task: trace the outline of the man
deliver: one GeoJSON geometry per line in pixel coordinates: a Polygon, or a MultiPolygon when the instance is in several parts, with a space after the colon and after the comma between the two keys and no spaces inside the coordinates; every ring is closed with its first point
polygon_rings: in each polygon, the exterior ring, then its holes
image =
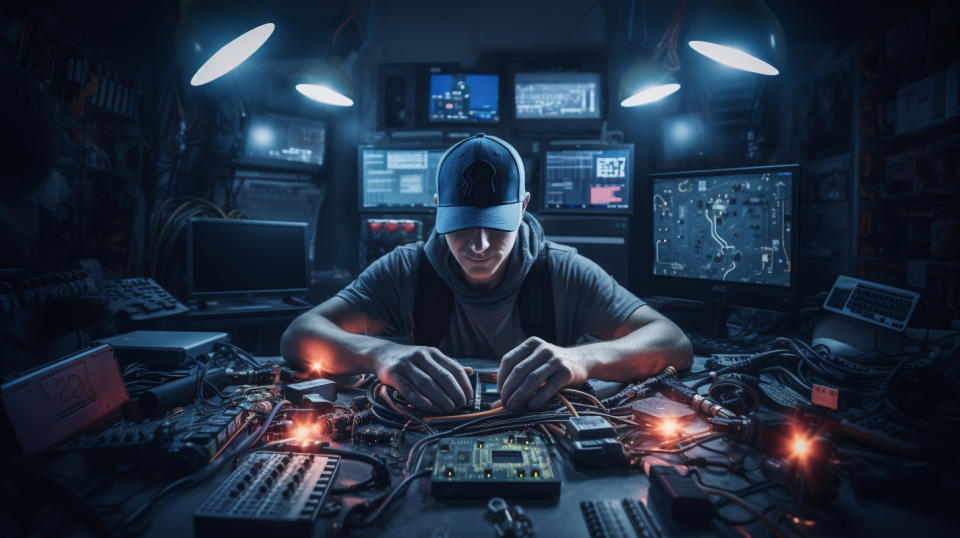
{"type": "Polygon", "coordinates": [[[352,283],[334,297],[297,318],[282,335],[282,354],[295,365],[334,375],[375,372],[381,381],[395,388],[417,408],[433,413],[449,413],[469,403],[472,393],[465,369],[451,357],[499,359],[498,382],[502,402],[508,410],[537,409],[563,387],[580,385],[589,378],[626,382],[659,372],[668,365],[686,369],[692,362],[690,343],[680,329],[615,282],[606,272],[571,248],[544,241],[541,225],[524,211],[529,201],[522,162],[514,147],[499,138],[479,134],[457,142],[441,157],[437,173],[437,215],[435,229],[426,243],[402,246],[373,263],[352,283]],[[414,345],[393,343],[370,335],[413,336],[414,345]],[[545,304],[549,310],[535,323],[536,309],[545,304]],[[601,341],[575,346],[587,334],[601,341]],[[530,334],[548,334],[552,342],[530,334]],[[536,275],[539,285],[527,282],[536,275]]]}

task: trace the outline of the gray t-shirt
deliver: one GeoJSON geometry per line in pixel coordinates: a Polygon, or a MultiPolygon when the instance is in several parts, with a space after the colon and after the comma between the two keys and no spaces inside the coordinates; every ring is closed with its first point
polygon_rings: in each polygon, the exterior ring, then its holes
{"type": "MultiPolygon", "coordinates": [[[[454,291],[454,306],[449,326],[438,348],[450,357],[498,359],[526,339],[520,320],[517,303],[520,286],[536,254],[544,243],[539,225],[528,220],[523,223],[507,268],[508,274],[492,295],[481,295],[471,291],[457,270],[444,238],[435,234],[427,241],[398,247],[369,266],[355,281],[339,292],[337,296],[362,309],[371,322],[370,334],[386,336],[409,336],[411,332],[418,271],[418,251],[424,247],[438,274],[454,291]]],[[[594,262],[580,255],[571,247],[549,243],[550,264],[556,319],[557,345],[571,346],[585,335],[610,334],[644,303],[618,283],[594,262]]]]}

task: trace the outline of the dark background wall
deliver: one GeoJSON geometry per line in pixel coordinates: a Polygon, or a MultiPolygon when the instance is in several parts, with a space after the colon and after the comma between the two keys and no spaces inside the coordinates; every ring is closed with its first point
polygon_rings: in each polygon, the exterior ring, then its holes
{"type": "MultiPolygon", "coordinates": [[[[327,164],[310,179],[328,190],[320,216],[315,269],[358,270],[357,144],[384,140],[377,121],[378,102],[377,71],[380,64],[457,62],[464,67],[494,67],[525,60],[572,66],[602,65],[606,84],[606,130],[636,146],[637,208],[649,207],[644,191],[647,173],[656,171],[797,162],[804,166],[804,287],[809,293],[824,288],[840,273],[853,273],[898,285],[931,290],[948,320],[956,302],[956,214],[941,206],[931,209],[929,192],[911,187],[914,215],[891,214],[888,199],[897,194],[868,187],[886,184],[888,158],[906,144],[920,147],[911,178],[920,181],[927,167],[946,179],[956,176],[955,149],[923,150],[929,143],[955,133],[956,121],[920,136],[877,135],[873,120],[902,86],[943,69],[957,60],[957,8],[950,2],[887,3],[770,1],[787,36],[787,64],[780,78],[758,77],[719,67],[693,53],[680,37],[678,49],[682,91],[648,108],[622,109],[616,99],[620,75],[636,55],[654,48],[679,4],[656,1],[456,1],[360,2],[333,47],[331,36],[354,8],[354,2],[268,2],[279,23],[276,37],[232,75],[202,88],[186,88],[176,67],[172,44],[180,9],[176,2],[111,2],[13,2],[4,7],[0,34],[8,69],[28,72],[60,106],[58,114],[68,120],[58,128],[60,143],[55,179],[44,178],[46,201],[17,204],[13,189],[3,195],[18,241],[32,244],[18,265],[94,257],[115,275],[150,274],[150,215],[168,194],[195,195],[229,205],[229,190],[244,112],[271,111],[324,120],[328,126],[327,164]],[[137,90],[137,113],[120,121],[127,151],[138,155],[118,177],[93,177],[99,172],[75,163],[90,160],[81,135],[95,123],[101,134],[109,130],[105,121],[70,114],[70,100],[45,67],[49,43],[92,54],[123,73],[137,90]],[[339,110],[310,102],[291,89],[290,78],[310,60],[336,55],[356,84],[357,106],[339,110]],[[702,123],[705,135],[680,157],[664,155],[670,126],[680,118],[702,123]],[[905,229],[928,238],[905,250],[892,248],[909,242],[893,233],[905,229]]],[[[639,210],[631,222],[629,287],[642,295],[653,294],[643,269],[649,265],[648,224],[639,210]]],[[[538,153],[552,136],[520,136],[507,124],[488,129],[513,141],[524,155],[532,185],[536,186],[538,153]]],[[[686,1],[683,32],[708,1],[686,1]]],[[[953,198],[935,197],[956,202],[956,184],[944,186],[953,198]]]]}

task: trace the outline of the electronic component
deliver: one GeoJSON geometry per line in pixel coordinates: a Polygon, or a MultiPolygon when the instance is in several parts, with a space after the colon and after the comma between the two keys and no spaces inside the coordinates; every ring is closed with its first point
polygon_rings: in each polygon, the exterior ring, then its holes
{"type": "Polygon", "coordinates": [[[530,538],[534,535],[532,523],[520,505],[509,506],[503,498],[495,497],[488,502],[487,509],[487,516],[493,523],[496,536],[500,538],[530,538]]]}
{"type": "Polygon", "coordinates": [[[367,424],[357,428],[354,435],[356,441],[367,444],[390,443],[398,432],[397,429],[383,426],[379,424],[367,424]]]}
{"type": "Polygon", "coordinates": [[[622,446],[617,440],[617,433],[605,418],[598,416],[571,417],[565,426],[565,434],[562,439],[564,448],[568,453],[572,462],[576,468],[586,468],[622,465],[625,460],[622,446]]]}
{"type": "Polygon", "coordinates": [[[151,278],[138,277],[115,280],[104,280],[103,289],[111,309],[122,313],[134,322],[145,322],[165,319],[186,314],[189,309],[151,278]]]}
{"type": "Polygon", "coordinates": [[[635,419],[649,421],[653,420],[668,419],[677,421],[678,425],[689,423],[696,417],[696,412],[688,406],[680,404],[666,398],[658,396],[655,396],[634,401],[629,404],[635,419]]]}
{"type": "Polygon", "coordinates": [[[903,332],[906,327],[919,299],[918,293],[841,275],[837,279],[823,305],[824,309],[858,319],[879,326],[903,332]]]}
{"type": "Polygon", "coordinates": [[[312,409],[323,414],[332,413],[334,409],[334,402],[326,399],[322,396],[318,394],[305,394],[303,398],[301,405],[306,408],[312,409]]]}
{"type": "Polygon", "coordinates": [[[765,403],[773,408],[787,412],[791,412],[799,409],[813,412],[817,412],[817,409],[809,399],[792,388],[783,384],[776,380],[771,378],[764,373],[761,378],[762,381],[758,387],[765,403]]]}
{"type": "Polygon", "coordinates": [[[644,504],[633,499],[626,498],[621,501],[608,500],[596,501],[581,501],[581,511],[589,533],[590,538],[658,538],[665,535],[657,521],[653,518],[644,504]]]}
{"type": "Polygon", "coordinates": [[[750,359],[754,358],[754,354],[738,353],[733,353],[729,354],[723,353],[719,354],[715,353],[705,361],[704,365],[706,369],[713,371],[724,369],[730,371],[740,371],[746,365],[752,364],[750,359]]]}
{"type": "Polygon", "coordinates": [[[661,387],[664,394],[668,397],[682,404],[689,405],[704,415],[711,417],[736,418],[736,414],[721,405],[708,396],[701,395],[675,378],[667,377],[662,382],[661,387]]]}
{"type": "Polygon", "coordinates": [[[543,212],[631,213],[633,205],[633,159],[634,149],[633,144],[599,145],[580,145],[563,149],[549,149],[544,152],[543,177],[543,212]]]}
{"type": "Polygon", "coordinates": [[[358,150],[360,179],[359,184],[360,211],[380,210],[428,212],[434,208],[433,196],[436,190],[436,176],[437,166],[446,148],[436,147],[386,147],[360,146],[358,150]]]}
{"type": "Polygon", "coordinates": [[[217,413],[202,415],[194,411],[187,411],[153,420],[146,420],[141,422],[121,421],[98,434],[81,436],[58,447],[66,451],[112,449],[117,454],[123,454],[125,449],[129,454],[150,457],[156,464],[158,460],[179,467],[198,468],[207,464],[237,433],[243,422],[243,413],[240,409],[232,408],[217,413]]]}
{"type": "Polygon", "coordinates": [[[129,398],[115,359],[112,347],[107,344],[79,352],[30,372],[0,386],[0,393],[7,416],[23,453],[29,455],[43,451],[75,434],[98,425],[104,426],[114,422],[120,418],[122,406],[129,398]]]}
{"type": "Polygon", "coordinates": [[[282,535],[288,537],[313,537],[319,514],[339,467],[339,456],[296,453],[257,452],[244,459],[240,465],[204,502],[194,513],[194,529],[196,536],[249,536],[282,535]]]}
{"type": "Polygon", "coordinates": [[[366,267],[398,246],[423,241],[423,221],[408,219],[401,220],[391,219],[362,219],[361,227],[360,260],[361,267],[366,267]]]}
{"type": "Polygon", "coordinates": [[[658,505],[671,514],[675,522],[687,527],[704,528],[710,525],[715,509],[708,497],[696,484],[692,476],[680,474],[674,467],[665,465],[654,465],[649,467],[648,474],[650,481],[650,499],[652,504],[658,505]]]}
{"type": "Polygon", "coordinates": [[[538,435],[506,433],[494,436],[478,437],[457,437],[441,440],[435,456],[431,485],[432,495],[440,499],[469,497],[478,498],[501,496],[513,498],[541,498],[554,499],[559,497],[561,486],[560,478],[554,471],[548,449],[538,435]]]}
{"type": "Polygon", "coordinates": [[[216,343],[228,343],[230,339],[228,334],[219,332],[163,331],[141,330],[98,340],[97,343],[113,345],[118,363],[125,364],[136,362],[155,368],[180,368],[193,363],[195,358],[212,351],[216,343]]]}
{"type": "Polygon", "coordinates": [[[296,405],[300,405],[306,395],[311,394],[317,395],[329,401],[335,401],[337,396],[336,383],[331,380],[323,378],[319,378],[311,380],[284,386],[284,394],[285,398],[296,405]]]}

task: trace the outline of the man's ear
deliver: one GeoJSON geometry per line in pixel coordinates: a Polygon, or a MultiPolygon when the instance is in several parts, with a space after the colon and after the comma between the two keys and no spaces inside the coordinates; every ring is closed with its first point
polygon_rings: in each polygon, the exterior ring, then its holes
{"type": "Polygon", "coordinates": [[[530,200],[530,194],[529,192],[525,192],[524,198],[522,202],[522,206],[523,210],[525,210],[530,200]]]}
{"type": "Polygon", "coordinates": [[[433,199],[435,206],[438,206],[438,195],[436,192],[433,197],[433,199]]]}

